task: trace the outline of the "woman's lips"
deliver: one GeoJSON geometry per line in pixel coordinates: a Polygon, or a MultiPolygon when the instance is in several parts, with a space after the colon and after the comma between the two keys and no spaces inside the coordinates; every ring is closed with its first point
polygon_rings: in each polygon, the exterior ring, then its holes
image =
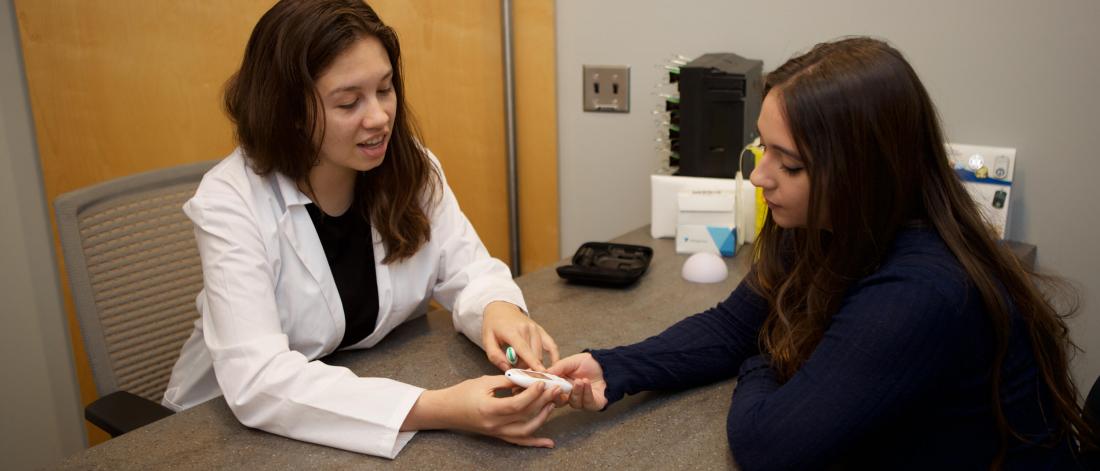
{"type": "Polygon", "coordinates": [[[384,156],[388,142],[384,137],[373,144],[368,144],[367,141],[357,144],[358,149],[367,157],[373,159],[377,159],[384,156]]]}

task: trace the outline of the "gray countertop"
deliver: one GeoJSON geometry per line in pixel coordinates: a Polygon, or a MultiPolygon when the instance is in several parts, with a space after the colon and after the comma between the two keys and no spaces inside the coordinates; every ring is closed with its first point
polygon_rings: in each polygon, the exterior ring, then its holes
{"type": "MultiPolygon", "coordinates": [[[[660,468],[669,469],[733,467],[733,461],[726,444],[725,421],[734,380],[679,392],[651,392],[628,397],[599,414],[559,408],[537,434],[555,439],[557,448],[548,450],[515,446],[493,438],[447,431],[419,432],[394,461],[288,439],[242,426],[234,417],[223,400],[218,398],[81,452],[58,465],[59,469],[325,469],[389,467],[403,469],[451,468],[516,469],[660,468]]],[[[675,254],[672,239],[652,240],[645,226],[614,241],[653,247],[655,253],[649,269],[639,282],[623,290],[565,283],[551,267],[517,278],[533,317],[553,336],[564,356],[589,348],[609,347],[638,341],[659,332],[676,321],[717,304],[728,295],[747,271],[751,251],[744,248],[735,259],[727,259],[731,274],[725,282],[707,285],[684,282],[678,273],[686,256],[675,254]]],[[[479,375],[500,373],[486,361],[483,351],[455,331],[448,312],[436,311],[405,323],[373,349],[336,353],[323,361],[344,366],[362,376],[385,377],[431,389],[445,387],[479,375]]]]}

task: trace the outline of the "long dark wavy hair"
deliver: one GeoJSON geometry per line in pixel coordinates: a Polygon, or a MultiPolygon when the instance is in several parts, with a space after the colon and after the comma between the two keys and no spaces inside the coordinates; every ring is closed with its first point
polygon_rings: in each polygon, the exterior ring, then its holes
{"type": "Polygon", "coordinates": [[[386,155],[379,167],[360,175],[355,186],[355,197],[380,234],[386,249],[385,263],[403,260],[413,255],[431,237],[428,213],[437,200],[441,178],[421,143],[415,120],[405,100],[398,38],[395,31],[383,23],[373,9],[361,0],[281,0],[263,15],[251,33],[239,71],[226,83],[225,107],[236,128],[236,137],[254,170],[262,175],[278,172],[308,188],[309,171],[319,162],[319,147],[324,135],[324,112],[320,108],[315,82],[340,54],[364,37],[374,37],[380,40],[388,55],[393,72],[392,81],[397,101],[394,122],[386,155]]]}
{"type": "Polygon", "coordinates": [[[1077,309],[1075,291],[1059,289],[1071,299],[1063,313],[1038,285],[1067,287],[1058,280],[1028,271],[994,236],[950,165],[937,112],[917,74],[899,51],[879,40],[857,37],[820,44],[804,54],[791,59],[766,77],[764,94],[777,93],[797,148],[810,178],[810,195],[806,228],[781,229],[769,215],[755,246],[757,261],[749,285],[769,301],[769,313],[760,335],[761,347],[771,355],[772,364],[784,381],[794,375],[818,345],[850,284],[876,271],[900,229],[913,220],[934,227],[981,294],[996,341],[990,396],[1002,445],[993,467],[1003,461],[1008,435],[1022,439],[1007,423],[999,395],[1012,320],[1007,292],[1025,324],[1040,375],[1053,399],[1058,440],[1072,438],[1087,446],[1095,446],[1095,435],[1083,419],[1067,364],[1074,349],[1064,318],[1077,309]]]}

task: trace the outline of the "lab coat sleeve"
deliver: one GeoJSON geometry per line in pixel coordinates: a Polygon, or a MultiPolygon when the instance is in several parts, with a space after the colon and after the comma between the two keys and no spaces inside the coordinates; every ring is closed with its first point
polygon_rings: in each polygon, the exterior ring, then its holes
{"type": "Polygon", "coordinates": [[[384,378],[360,378],[346,368],[328,365],[289,349],[287,336],[282,329],[276,301],[276,272],[266,254],[262,233],[245,196],[225,182],[213,181],[183,208],[194,223],[203,269],[205,296],[201,311],[205,342],[211,354],[218,383],[229,407],[242,424],[285,437],[393,459],[414,434],[398,430],[423,389],[384,378]]]}
{"type": "Polygon", "coordinates": [[[442,169],[435,157],[429,153],[434,165],[439,169],[441,191],[439,200],[432,210],[432,240],[440,246],[438,274],[433,294],[435,300],[451,311],[455,328],[483,349],[481,334],[483,310],[493,301],[504,301],[514,304],[526,313],[527,308],[520,289],[514,282],[509,268],[501,261],[490,256],[473,227],[459,207],[458,203],[443,174],[442,169]]]}

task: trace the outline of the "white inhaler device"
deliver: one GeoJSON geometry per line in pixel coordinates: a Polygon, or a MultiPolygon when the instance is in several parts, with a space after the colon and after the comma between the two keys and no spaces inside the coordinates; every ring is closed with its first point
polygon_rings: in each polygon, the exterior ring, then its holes
{"type": "Polygon", "coordinates": [[[516,369],[510,369],[505,372],[505,376],[513,383],[524,388],[528,388],[538,382],[545,382],[547,387],[554,386],[558,386],[562,393],[569,394],[572,389],[572,384],[568,381],[558,376],[543,372],[537,372],[532,370],[516,369]]]}

